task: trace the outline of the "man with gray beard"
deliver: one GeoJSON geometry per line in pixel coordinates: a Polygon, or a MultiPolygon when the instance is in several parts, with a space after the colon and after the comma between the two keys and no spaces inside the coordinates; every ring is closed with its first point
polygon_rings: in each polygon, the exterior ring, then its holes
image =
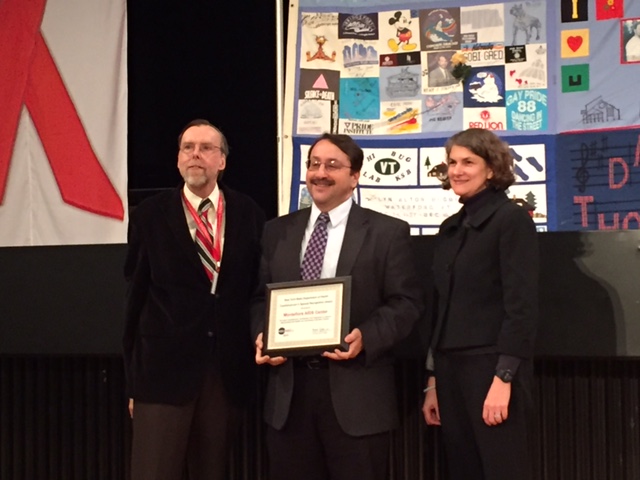
{"type": "Polygon", "coordinates": [[[186,469],[190,480],[225,480],[229,446],[240,419],[241,409],[248,403],[255,388],[255,376],[249,325],[249,300],[256,283],[264,214],[250,198],[219,183],[220,176],[226,165],[229,146],[222,132],[206,120],[194,120],[187,125],[179,136],[178,168],[185,182],[180,187],[159,194],[141,203],[131,214],[129,229],[129,249],[124,270],[128,285],[125,328],[123,342],[129,409],[133,422],[131,480],[181,480],[186,469]]]}

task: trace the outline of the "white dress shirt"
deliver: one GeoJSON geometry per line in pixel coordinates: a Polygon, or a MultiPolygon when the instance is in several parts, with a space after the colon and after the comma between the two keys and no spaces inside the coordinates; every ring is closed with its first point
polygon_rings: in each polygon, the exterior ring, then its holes
{"type": "MultiPolygon", "coordinates": [[[[216,184],[215,188],[208,197],[211,201],[212,205],[207,212],[207,218],[211,225],[215,236],[217,229],[217,211],[220,194],[219,186],[216,184]]],[[[193,193],[186,185],[183,188],[184,196],[194,209],[194,211],[198,212],[198,208],[203,199],[193,193]]],[[[187,222],[192,239],[195,241],[195,236],[197,227],[196,223],[185,204],[183,206],[187,222]]],[[[221,255],[224,246],[224,216],[220,231],[220,241],[221,255]]]]}
{"type": "MultiPolygon", "coordinates": [[[[328,238],[320,278],[334,278],[336,275],[337,266],[344,238],[348,216],[354,200],[350,198],[329,212],[330,221],[327,225],[328,238]]],[[[303,238],[300,259],[301,264],[317,219],[321,212],[314,203],[312,204],[310,217],[303,238]]]]}

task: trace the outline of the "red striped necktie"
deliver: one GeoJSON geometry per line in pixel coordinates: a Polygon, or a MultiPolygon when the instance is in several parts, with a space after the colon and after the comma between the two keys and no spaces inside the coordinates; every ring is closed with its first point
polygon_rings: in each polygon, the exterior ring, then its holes
{"type": "Polygon", "coordinates": [[[197,223],[196,228],[195,243],[206,273],[210,280],[213,280],[215,265],[213,257],[213,231],[211,223],[209,222],[207,212],[212,207],[212,203],[210,199],[206,197],[200,204],[198,208],[198,215],[202,221],[202,225],[197,223]]]}

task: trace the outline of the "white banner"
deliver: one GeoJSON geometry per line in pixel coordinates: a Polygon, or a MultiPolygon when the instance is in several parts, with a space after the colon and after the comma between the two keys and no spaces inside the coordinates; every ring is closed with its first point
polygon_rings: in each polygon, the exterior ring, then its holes
{"type": "Polygon", "coordinates": [[[19,0],[4,0],[0,5],[0,135],[0,246],[126,243],[127,222],[127,47],[126,0],[37,0],[26,2],[19,0]]]}

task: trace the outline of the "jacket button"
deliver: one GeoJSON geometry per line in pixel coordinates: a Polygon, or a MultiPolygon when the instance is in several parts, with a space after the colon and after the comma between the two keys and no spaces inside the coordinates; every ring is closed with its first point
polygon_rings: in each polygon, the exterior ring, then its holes
{"type": "Polygon", "coordinates": [[[213,337],[214,335],[213,331],[208,331],[207,334],[208,337],[213,337]]]}

